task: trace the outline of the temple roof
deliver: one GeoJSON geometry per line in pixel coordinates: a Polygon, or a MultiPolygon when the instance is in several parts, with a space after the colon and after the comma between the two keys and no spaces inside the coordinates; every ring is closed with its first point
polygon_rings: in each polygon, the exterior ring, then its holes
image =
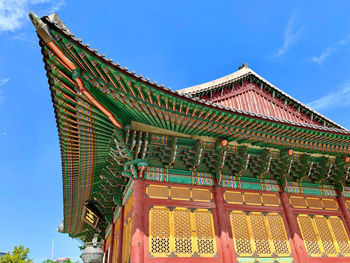
{"type": "MultiPolygon", "coordinates": [[[[327,127],[277,118],[245,110],[236,109],[201,99],[193,95],[171,90],[138,75],[94,50],[77,38],[72,33],[55,14],[40,19],[31,12],[30,16],[38,35],[53,102],[60,141],[62,161],[64,204],[64,218],[63,231],[74,237],[91,236],[91,227],[86,225],[82,219],[83,207],[88,204],[92,210],[96,206],[104,219],[98,225],[103,227],[111,218],[112,208],[119,204],[132,172],[130,160],[145,160],[153,167],[168,167],[173,166],[177,169],[200,172],[211,172],[216,170],[219,155],[217,143],[223,140],[228,142],[232,155],[224,170],[231,173],[244,164],[241,156],[246,144],[254,145],[261,154],[252,164],[252,173],[259,174],[260,163],[266,164],[268,149],[272,149],[278,155],[288,149],[293,149],[308,156],[314,154],[318,159],[321,154],[341,157],[350,153],[350,131],[331,124],[327,127]],[[202,154],[194,156],[193,152],[201,152],[203,147],[205,161],[200,161],[202,154]],[[173,159],[178,159],[174,165],[173,159]]],[[[305,175],[304,167],[295,174],[305,175]]],[[[276,160],[276,168],[281,167],[276,160]]],[[[322,176],[325,172],[317,172],[322,176]]]]}
{"type": "MultiPolygon", "coordinates": [[[[242,94],[246,101],[245,105],[234,106],[231,108],[237,108],[254,112],[259,114],[271,116],[278,116],[279,119],[289,120],[294,122],[309,123],[319,126],[323,123],[323,126],[329,126],[341,129],[345,129],[345,128],[310,108],[273,85],[250,68],[246,62],[235,72],[220,78],[204,83],[190,87],[178,90],[180,92],[198,97],[202,97],[203,95],[216,90],[228,87],[229,85],[251,76],[268,87],[263,90],[267,90],[273,98],[278,97],[286,105],[293,105],[293,111],[304,112],[307,117],[307,115],[312,116],[313,121],[306,121],[301,118],[292,118],[287,112],[281,113],[274,109],[276,105],[267,105],[270,114],[260,108],[261,109],[254,110],[255,106],[251,106],[258,103],[253,101],[255,96],[250,96],[250,94],[242,94]],[[319,121],[315,121],[316,117],[319,121]]],[[[222,104],[230,105],[227,101],[227,95],[225,100],[222,104]]],[[[230,99],[234,97],[229,95],[230,99]]],[[[216,100],[215,102],[220,103],[216,100]]]]}

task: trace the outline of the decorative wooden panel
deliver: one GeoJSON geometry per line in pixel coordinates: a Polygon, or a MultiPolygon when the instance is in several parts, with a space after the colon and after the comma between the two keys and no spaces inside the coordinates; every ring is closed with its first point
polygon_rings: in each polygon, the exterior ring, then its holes
{"type": "Polygon", "coordinates": [[[243,199],[243,193],[241,192],[225,191],[224,194],[224,199],[227,203],[236,204],[243,204],[244,200],[243,199]]]}
{"type": "Polygon", "coordinates": [[[291,206],[294,208],[302,208],[330,210],[339,210],[339,207],[336,199],[330,198],[313,197],[297,196],[290,196],[289,198],[291,206]]]}
{"type": "Polygon", "coordinates": [[[271,193],[271,194],[266,193],[262,193],[256,192],[258,193],[250,192],[228,191],[224,191],[224,194],[223,192],[225,202],[232,204],[252,205],[273,206],[279,206],[281,205],[279,196],[280,195],[271,193]]]}
{"type": "Polygon", "coordinates": [[[148,198],[157,198],[175,200],[195,201],[204,202],[212,202],[212,191],[209,189],[192,188],[188,187],[166,186],[152,185],[146,185],[146,193],[148,198]]]}
{"type": "Polygon", "coordinates": [[[212,193],[209,189],[205,189],[193,188],[192,191],[192,199],[193,201],[210,202],[212,201],[212,193]]]}
{"type": "Polygon", "coordinates": [[[337,201],[334,199],[329,199],[323,198],[322,200],[323,206],[325,210],[338,210],[339,208],[337,201]]]}
{"type": "Polygon", "coordinates": [[[149,240],[149,252],[151,257],[168,257],[172,256],[181,257],[194,257],[198,256],[203,257],[215,257],[217,252],[213,219],[211,211],[207,209],[192,209],[180,207],[173,207],[155,206],[150,209],[149,218],[149,231],[150,235],[149,240]]]}
{"type": "Polygon", "coordinates": [[[125,222],[123,230],[123,245],[122,254],[122,263],[129,263],[131,255],[131,251],[132,235],[132,222],[133,218],[134,217],[130,216],[127,221],[128,222],[125,222]]]}
{"type": "Polygon", "coordinates": [[[335,216],[330,216],[328,220],[331,227],[333,231],[334,237],[337,243],[337,245],[341,254],[346,256],[350,256],[350,252],[349,239],[344,227],[344,226],[340,218],[335,216]]]}
{"type": "Polygon", "coordinates": [[[313,257],[329,257],[350,256],[349,238],[346,232],[342,221],[340,217],[334,216],[313,215],[299,214],[297,217],[302,236],[307,250],[308,254],[313,257]]]}
{"type": "Polygon", "coordinates": [[[168,199],[169,195],[169,187],[167,186],[152,185],[148,185],[146,188],[146,192],[147,196],[151,198],[155,198],[168,199]]]}
{"type": "Polygon", "coordinates": [[[307,251],[309,255],[314,256],[321,256],[321,251],[317,236],[317,235],[313,221],[311,217],[307,215],[298,215],[297,219],[304,242],[307,251]]]}
{"type": "Polygon", "coordinates": [[[278,196],[279,195],[273,194],[264,194],[263,192],[262,197],[262,201],[265,206],[280,206],[280,200],[278,196]]]}
{"type": "Polygon", "coordinates": [[[210,211],[206,209],[196,209],[193,214],[194,218],[196,235],[197,241],[197,245],[198,253],[202,256],[212,257],[214,256],[216,252],[215,245],[215,238],[214,225],[212,215],[210,211]]]}
{"type": "Polygon", "coordinates": [[[245,204],[250,205],[261,205],[262,203],[261,194],[259,193],[244,193],[244,198],[245,204]]]}
{"type": "Polygon", "coordinates": [[[133,206],[134,200],[134,194],[133,192],[126,204],[124,210],[124,218],[126,218],[126,217],[133,206]]]}
{"type": "Polygon", "coordinates": [[[297,208],[307,208],[307,204],[305,198],[301,196],[292,196],[288,199],[290,200],[290,205],[291,203],[292,207],[297,208]]]}
{"type": "Polygon", "coordinates": [[[270,213],[266,215],[266,217],[270,230],[271,238],[274,248],[277,254],[282,255],[289,255],[290,253],[290,249],[287,242],[286,241],[286,233],[284,225],[281,216],[278,214],[270,213]]]}
{"type": "Polygon", "coordinates": [[[175,254],[178,256],[191,256],[193,253],[192,231],[193,225],[192,227],[191,220],[191,213],[189,209],[185,208],[179,208],[179,207],[174,209],[173,214],[174,224],[174,228],[175,254]]]}
{"type": "Polygon", "coordinates": [[[236,254],[240,257],[291,257],[291,250],[289,245],[287,236],[282,218],[279,213],[268,213],[236,211],[232,211],[230,215],[236,254]]]}
{"type": "Polygon", "coordinates": [[[150,255],[155,256],[162,257],[160,256],[167,257],[170,253],[170,212],[168,208],[164,207],[154,207],[150,212],[149,219],[150,217],[149,226],[150,229],[149,234],[150,234],[149,239],[149,247],[150,255]]]}
{"type": "Polygon", "coordinates": [[[308,206],[308,208],[313,209],[323,209],[323,205],[320,198],[306,197],[306,202],[308,206]]]}
{"type": "Polygon", "coordinates": [[[112,259],[112,263],[117,263],[118,257],[118,247],[120,238],[119,233],[120,221],[120,217],[119,217],[116,222],[114,226],[114,237],[113,250],[112,259]]]}
{"type": "Polygon", "coordinates": [[[170,190],[170,195],[171,199],[176,200],[190,200],[191,198],[191,192],[189,188],[177,187],[171,187],[170,190]]]}
{"type": "Polygon", "coordinates": [[[345,200],[345,205],[346,203],[347,209],[349,209],[350,211],[350,199],[346,199],[348,200],[345,200]]]}

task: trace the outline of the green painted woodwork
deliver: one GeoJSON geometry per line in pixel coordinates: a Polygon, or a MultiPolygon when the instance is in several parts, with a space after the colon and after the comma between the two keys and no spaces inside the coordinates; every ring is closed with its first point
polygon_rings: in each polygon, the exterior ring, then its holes
{"type": "Polygon", "coordinates": [[[100,222],[97,229],[103,237],[108,224],[113,221],[113,211],[129,198],[133,188],[133,180],[139,169],[145,169],[145,179],[164,182],[212,186],[216,182],[223,186],[250,190],[279,191],[277,180],[284,184],[285,190],[314,194],[330,194],[335,189],[328,189],[326,185],[333,184],[345,194],[349,193],[348,188],[349,163],[344,162],[344,158],[350,154],[350,137],[346,132],[316,129],[305,126],[296,126],[208,105],[201,101],[195,101],[167,90],[137,77],[133,73],[112,64],[87,49],[52,24],[48,24],[55,43],[78,68],[72,71],[68,70],[44,42],[40,41],[56,116],[61,148],[63,175],[64,205],[64,231],[83,240],[91,238],[95,230],[81,220],[82,206],[88,202],[94,206],[104,217],[100,222]],[[116,129],[110,121],[79,89],[75,83],[76,78],[81,78],[87,91],[108,110],[126,129],[116,129]],[[177,133],[179,135],[159,134],[150,129],[146,131],[131,130],[131,121],[177,133]],[[224,139],[231,143],[225,147],[221,147],[219,142],[224,139]],[[285,154],[287,149],[298,151],[292,155],[285,154]],[[297,183],[288,185],[289,181],[297,183]]]}

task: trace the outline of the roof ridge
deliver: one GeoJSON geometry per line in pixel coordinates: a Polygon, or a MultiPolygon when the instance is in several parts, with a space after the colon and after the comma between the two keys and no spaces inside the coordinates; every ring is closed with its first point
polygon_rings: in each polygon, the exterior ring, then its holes
{"type": "Polygon", "coordinates": [[[333,125],[340,129],[347,130],[346,128],[339,124],[331,120],[320,113],[312,109],[306,105],[285,92],[280,89],[268,81],[253,70],[245,63],[237,69],[239,70],[232,73],[214,80],[186,88],[178,90],[180,92],[186,94],[194,95],[202,92],[210,90],[216,87],[224,85],[240,79],[250,74],[254,75],[255,77],[264,82],[269,86],[290,100],[293,101],[312,113],[322,118],[333,125]]]}

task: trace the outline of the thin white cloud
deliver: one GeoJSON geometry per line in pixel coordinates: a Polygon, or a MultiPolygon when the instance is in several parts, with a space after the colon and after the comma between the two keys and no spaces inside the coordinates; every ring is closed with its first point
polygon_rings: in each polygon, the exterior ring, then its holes
{"type": "Polygon", "coordinates": [[[29,21],[27,15],[30,9],[34,9],[41,8],[44,3],[44,10],[48,13],[55,12],[64,4],[64,0],[56,0],[58,1],[52,0],[0,0],[0,31],[14,31],[22,27],[24,23],[29,21]]]}
{"type": "Polygon", "coordinates": [[[325,59],[335,52],[340,48],[345,45],[349,43],[350,39],[350,37],[348,37],[344,39],[340,41],[339,41],[331,46],[324,49],[318,57],[316,56],[314,56],[310,59],[314,62],[320,64],[322,64],[325,59]]]}
{"type": "Polygon", "coordinates": [[[346,107],[350,106],[350,83],[347,83],[338,89],[326,95],[307,104],[309,107],[315,110],[325,110],[335,108],[346,107]]]}
{"type": "Polygon", "coordinates": [[[296,13],[295,15],[295,13],[291,15],[288,21],[287,27],[286,27],[284,35],[284,41],[282,46],[280,47],[275,55],[276,56],[278,57],[284,55],[296,42],[300,36],[302,31],[302,29],[300,28],[295,28],[296,13]]]}
{"type": "MultiPolygon", "coordinates": [[[[0,90],[0,105],[2,105],[5,99],[4,93],[3,90],[0,90]]],[[[4,78],[0,79],[0,87],[5,85],[10,79],[8,78],[4,78]]]]}
{"type": "Polygon", "coordinates": [[[5,85],[10,79],[8,78],[4,78],[0,80],[0,87],[5,85]]]}

